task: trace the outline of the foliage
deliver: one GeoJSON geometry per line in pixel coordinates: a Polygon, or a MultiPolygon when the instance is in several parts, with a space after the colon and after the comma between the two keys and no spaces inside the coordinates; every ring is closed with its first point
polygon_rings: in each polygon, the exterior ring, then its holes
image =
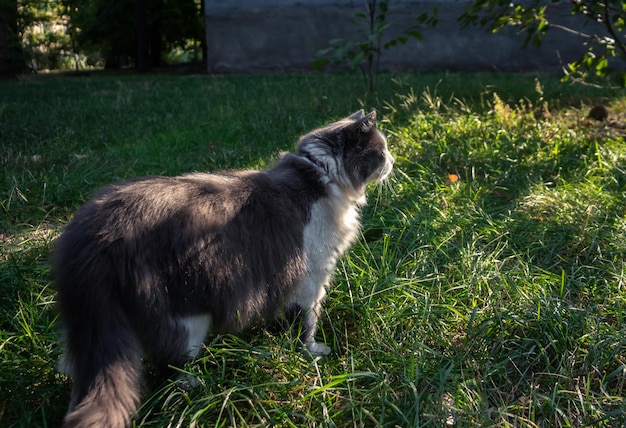
{"type": "Polygon", "coordinates": [[[109,68],[135,65],[137,61],[137,46],[140,28],[138,19],[145,19],[146,28],[144,29],[148,52],[154,65],[159,65],[164,58],[163,53],[173,49],[186,47],[187,40],[203,40],[203,18],[200,14],[200,3],[195,0],[178,1],[160,0],[145,0],[140,3],[144,5],[144,10],[138,10],[136,0],[123,0],[112,3],[104,0],[64,0],[72,2],[71,23],[77,27],[77,44],[81,50],[89,54],[98,53],[105,57],[105,62],[109,68]]]}
{"type": "Polygon", "coordinates": [[[580,426],[614,427],[626,424],[626,324],[626,182],[625,99],[621,92],[560,84],[555,77],[505,74],[430,73],[380,74],[377,94],[364,93],[362,83],[344,74],[308,74],[269,76],[96,76],[88,77],[31,77],[0,84],[0,361],[0,425],[8,427],[59,426],[69,400],[70,380],[54,370],[59,353],[53,290],[48,260],[55,238],[77,207],[102,185],[133,176],[231,168],[257,168],[269,165],[282,151],[292,149],[299,134],[360,108],[376,107],[396,161],[395,174],[386,186],[370,188],[369,205],[362,213],[363,236],[339,265],[323,314],[319,337],[333,347],[335,353],[326,360],[306,360],[297,349],[296,335],[260,325],[239,336],[213,336],[199,358],[184,369],[200,383],[193,391],[151,375],[136,426],[280,426],[303,427],[580,426]],[[610,109],[609,121],[597,122],[586,118],[589,106],[602,102],[610,109]]]}
{"type": "Polygon", "coordinates": [[[321,70],[329,64],[338,65],[346,65],[353,70],[358,68],[361,72],[369,91],[374,92],[376,88],[377,78],[379,72],[380,60],[383,50],[388,49],[398,44],[406,44],[409,37],[421,40],[422,35],[419,29],[422,25],[434,26],[436,22],[437,9],[435,8],[432,16],[425,13],[416,18],[417,24],[403,31],[395,37],[389,38],[383,43],[384,37],[390,25],[387,19],[387,14],[390,0],[367,0],[366,5],[366,12],[360,12],[356,14],[354,24],[358,29],[357,33],[362,37],[358,41],[339,38],[330,40],[328,48],[321,49],[317,53],[317,58],[313,63],[313,69],[321,70]]]}
{"type": "Polygon", "coordinates": [[[0,19],[10,15],[7,11],[15,12],[9,22],[4,22],[7,18],[0,22],[8,37],[12,37],[16,48],[11,60],[12,68],[19,70],[21,64],[26,64],[32,72],[44,69],[80,69],[105,64],[111,68],[136,65],[138,52],[138,39],[140,35],[147,41],[146,47],[156,66],[164,60],[190,57],[197,61],[201,57],[199,45],[204,38],[204,25],[200,0],[188,0],[181,2],[166,0],[124,0],[113,2],[98,0],[2,0],[0,4],[0,19]],[[139,18],[147,24],[145,29],[138,26],[139,18]],[[177,56],[168,55],[170,51],[182,52],[177,56]],[[138,3],[145,7],[138,8],[138,3]]]}
{"type": "Polygon", "coordinates": [[[626,74],[623,67],[626,62],[626,9],[622,0],[581,0],[567,1],[555,0],[548,2],[542,0],[520,1],[488,0],[474,0],[467,7],[460,21],[466,24],[479,24],[488,28],[494,32],[506,27],[515,27],[526,34],[524,45],[530,42],[540,45],[544,36],[553,28],[564,30],[576,37],[581,37],[587,49],[580,59],[567,65],[565,79],[585,80],[594,75],[601,78],[612,76],[621,87],[626,86],[626,74]],[[581,24],[591,24],[582,28],[567,28],[556,21],[556,11],[567,7],[571,14],[581,17],[581,24]],[[615,58],[621,62],[617,68],[612,67],[615,58]],[[587,28],[591,29],[591,33],[586,33],[587,28]]]}
{"type": "Polygon", "coordinates": [[[28,58],[28,66],[31,71],[36,72],[43,69],[54,69],[61,68],[62,58],[67,55],[72,57],[70,36],[66,31],[68,17],[65,13],[64,0],[18,0],[19,20],[18,31],[22,39],[22,47],[28,58]]]}
{"type": "MultiPolygon", "coordinates": [[[[579,59],[564,66],[565,80],[588,82],[595,77],[609,84],[614,83],[622,87],[626,86],[626,75],[624,71],[626,60],[626,10],[621,0],[596,0],[554,1],[537,0],[512,2],[501,0],[473,0],[458,19],[463,25],[478,24],[496,32],[508,27],[518,28],[521,33],[526,33],[522,46],[532,43],[539,46],[550,29],[565,30],[574,37],[579,37],[587,50],[579,59]],[[580,17],[581,28],[569,28],[558,20],[558,12],[566,9],[572,15],[580,17]]],[[[430,14],[422,14],[416,18],[416,25],[401,32],[399,36],[383,41],[391,29],[387,17],[390,0],[369,0],[366,5],[366,13],[357,13],[355,23],[361,36],[359,40],[332,39],[329,43],[329,47],[319,50],[313,65],[315,69],[323,69],[327,64],[346,65],[351,69],[359,68],[370,90],[374,91],[381,56],[384,50],[407,42],[408,38],[422,40],[421,26],[433,26],[437,24],[437,8],[430,14]]]]}
{"type": "Polygon", "coordinates": [[[132,61],[136,54],[136,40],[134,32],[134,0],[123,0],[112,2],[85,0],[71,0],[70,17],[70,22],[76,29],[76,43],[79,50],[90,55],[97,53],[103,57],[106,64],[111,68],[131,65],[132,61]]]}

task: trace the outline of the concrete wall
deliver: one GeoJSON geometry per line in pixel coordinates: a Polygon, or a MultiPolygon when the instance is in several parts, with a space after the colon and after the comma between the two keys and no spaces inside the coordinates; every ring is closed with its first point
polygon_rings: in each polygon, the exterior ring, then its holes
{"type": "MultiPolygon", "coordinates": [[[[361,20],[355,18],[355,13],[364,12],[364,1],[344,0],[205,0],[209,72],[215,73],[304,70],[310,69],[318,51],[328,46],[330,40],[337,38],[360,40],[359,30],[364,30],[361,20]]],[[[493,34],[480,27],[461,28],[457,21],[467,2],[452,0],[391,0],[387,17],[389,24],[388,35],[392,37],[415,24],[416,17],[437,7],[439,23],[433,28],[422,28],[423,41],[412,39],[405,45],[400,45],[384,50],[381,60],[381,69],[441,69],[464,70],[559,71],[563,65],[576,59],[585,50],[581,40],[557,29],[551,29],[540,48],[533,46],[521,49],[524,37],[511,29],[493,34]]],[[[580,18],[569,15],[569,4],[550,9],[551,18],[567,25],[580,27],[580,18]]]]}

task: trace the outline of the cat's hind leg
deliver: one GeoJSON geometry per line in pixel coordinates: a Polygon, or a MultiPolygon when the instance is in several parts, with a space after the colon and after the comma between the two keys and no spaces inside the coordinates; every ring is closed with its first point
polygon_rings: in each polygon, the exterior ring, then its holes
{"type": "MultiPolygon", "coordinates": [[[[195,358],[201,349],[205,339],[211,328],[212,323],[210,314],[200,314],[181,318],[179,321],[184,327],[186,332],[186,343],[184,355],[188,360],[195,358]]],[[[183,388],[188,390],[199,386],[200,382],[195,376],[189,373],[183,373],[179,378],[177,382],[183,388]]]]}
{"type": "Polygon", "coordinates": [[[166,376],[171,376],[174,368],[182,368],[184,364],[193,359],[201,349],[203,341],[211,326],[211,319],[208,313],[188,316],[170,316],[154,324],[150,329],[150,333],[146,338],[146,348],[150,350],[150,356],[157,369],[166,376]]]}
{"type": "Polygon", "coordinates": [[[207,335],[211,327],[212,323],[211,314],[200,314],[198,315],[194,315],[181,318],[181,323],[185,326],[187,333],[187,340],[186,353],[191,360],[193,358],[198,354],[207,335]]]}

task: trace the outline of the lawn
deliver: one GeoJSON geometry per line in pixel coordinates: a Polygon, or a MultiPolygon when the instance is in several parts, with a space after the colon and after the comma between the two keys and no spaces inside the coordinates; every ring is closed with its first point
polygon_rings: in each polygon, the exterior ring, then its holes
{"type": "Polygon", "coordinates": [[[272,164],[281,152],[292,149],[299,134],[361,108],[376,108],[396,161],[395,175],[384,185],[370,187],[368,207],[363,210],[363,236],[338,266],[333,289],[329,292],[318,336],[335,350],[329,358],[309,361],[297,351],[296,334],[261,324],[240,336],[210,336],[205,351],[184,369],[198,378],[200,385],[192,391],[149,375],[144,402],[135,424],[144,427],[182,426],[405,427],[477,426],[554,427],[576,426],[623,427],[626,420],[626,93],[562,84],[557,76],[490,73],[406,73],[380,76],[378,93],[368,94],[361,79],[347,73],[251,76],[98,75],[86,76],[42,76],[0,82],[0,375],[0,426],[58,426],[68,404],[71,381],[54,369],[60,353],[49,258],[54,241],[75,210],[102,185],[133,176],[231,168],[262,168],[272,164]],[[609,119],[600,123],[586,117],[589,109],[599,103],[609,107],[609,119]]]}

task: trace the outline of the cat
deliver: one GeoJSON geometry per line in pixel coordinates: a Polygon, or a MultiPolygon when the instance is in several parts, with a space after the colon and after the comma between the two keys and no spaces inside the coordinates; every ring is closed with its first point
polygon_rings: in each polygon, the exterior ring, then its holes
{"type": "Polygon", "coordinates": [[[314,340],[322,302],[338,258],[349,248],[359,233],[359,208],[365,204],[366,184],[384,180],[392,171],[394,161],[383,134],[375,127],[376,111],[366,114],[361,110],[345,118],[307,133],[299,139],[295,152],[283,155],[274,167],[261,171],[227,171],[215,173],[193,173],[176,177],[148,177],[128,180],[102,189],[76,213],[55,244],[53,260],[59,310],[66,350],[61,368],[74,379],[69,408],[63,427],[127,427],[140,404],[142,358],[148,358],[162,371],[181,366],[195,357],[208,333],[235,333],[259,320],[296,312],[302,317],[301,341],[304,351],[316,357],[330,354],[331,348],[314,340]]]}

